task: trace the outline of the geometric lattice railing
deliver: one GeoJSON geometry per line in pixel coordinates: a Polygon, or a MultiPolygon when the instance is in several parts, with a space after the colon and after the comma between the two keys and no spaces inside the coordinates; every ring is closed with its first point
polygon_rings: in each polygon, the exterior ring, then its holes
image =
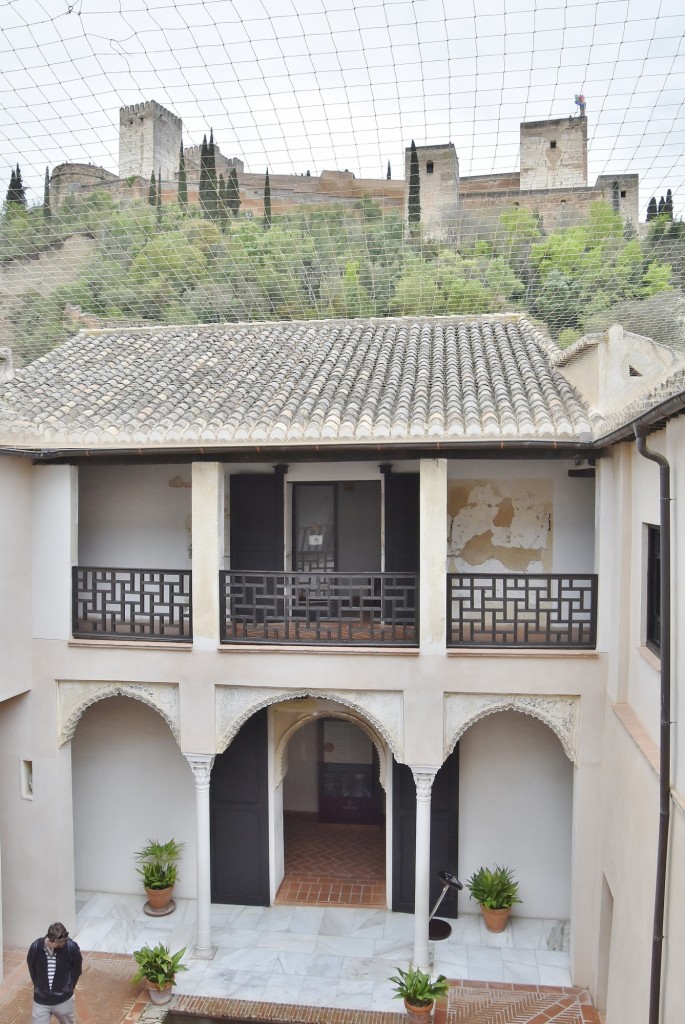
{"type": "Polygon", "coordinates": [[[221,639],[223,643],[337,645],[372,646],[386,645],[416,646],[418,642],[417,616],[418,576],[412,573],[361,573],[222,571],[220,575],[221,639]]]}
{"type": "Polygon", "coordinates": [[[153,640],[186,641],[192,638],[191,571],[139,569],[122,569],[74,566],[72,570],[72,632],[75,637],[137,637],[153,640]]]}
{"type": "Polygon", "coordinates": [[[576,575],[554,574],[447,574],[447,642],[450,647],[477,646],[555,648],[592,648],[596,647],[597,578],[595,574],[576,575]]]}

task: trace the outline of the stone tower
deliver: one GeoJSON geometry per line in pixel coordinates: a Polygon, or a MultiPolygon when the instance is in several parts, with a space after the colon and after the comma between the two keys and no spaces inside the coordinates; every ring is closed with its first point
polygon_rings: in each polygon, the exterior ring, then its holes
{"type": "Polygon", "coordinates": [[[520,123],[520,187],[522,191],[540,189],[560,189],[587,186],[587,118],[583,116],[520,123]]]}
{"type": "Polygon", "coordinates": [[[160,169],[163,181],[173,181],[177,179],[180,147],[182,136],[182,120],[153,100],[120,108],[119,153],[119,178],[125,178],[136,174],[148,180],[154,170],[156,176],[160,169]]]}
{"type": "MultiPolygon", "coordinates": [[[[459,188],[459,167],[456,151],[452,142],[440,145],[416,147],[419,166],[421,221],[424,237],[436,241],[454,242],[458,240],[459,188]]],[[[408,197],[410,170],[410,147],[405,148],[405,185],[404,208],[405,223],[408,219],[408,197]]]]}

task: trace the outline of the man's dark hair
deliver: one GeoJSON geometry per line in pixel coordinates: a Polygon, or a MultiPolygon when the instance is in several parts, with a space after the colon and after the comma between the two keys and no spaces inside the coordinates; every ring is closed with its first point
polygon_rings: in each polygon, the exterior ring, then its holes
{"type": "Polygon", "coordinates": [[[48,927],[47,934],[47,938],[52,942],[62,942],[68,938],[68,932],[64,925],[60,922],[55,922],[48,927]]]}

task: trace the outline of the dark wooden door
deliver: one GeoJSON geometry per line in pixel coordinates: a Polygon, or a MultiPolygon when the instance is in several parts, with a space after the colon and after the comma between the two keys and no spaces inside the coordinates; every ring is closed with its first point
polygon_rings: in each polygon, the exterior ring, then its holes
{"type": "MultiPolygon", "coordinates": [[[[416,792],[413,774],[408,766],[394,762],[393,773],[393,878],[392,909],[399,912],[414,913],[415,881],[416,792]]],[[[432,787],[431,808],[430,904],[434,905],[443,887],[438,877],[439,870],[447,870],[457,876],[458,838],[458,746],[449,757],[436,776],[432,787]]],[[[457,896],[450,889],[438,912],[439,917],[457,918],[457,896]]]]}
{"type": "Polygon", "coordinates": [[[387,473],[385,477],[385,567],[387,572],[419,572],[419,473],[401,474],[387,473]]]}
{"type": "Polygon", "coordinates": [[[269,905],[267,746],[267,712],[265,708],[247,721],[224,753],[217,756],[212,771],[210,787],[211,872],[212,902],[251,905],[269,905]]]}
{"type": "Polygon", "coordinates": [[[230,478],[230,542],[231,570],[236,571],[246,570],[261,571],[282,571],[284,566],[283,485],[283,476],[281,472],[270,474],[232,474],[230,478]]]}

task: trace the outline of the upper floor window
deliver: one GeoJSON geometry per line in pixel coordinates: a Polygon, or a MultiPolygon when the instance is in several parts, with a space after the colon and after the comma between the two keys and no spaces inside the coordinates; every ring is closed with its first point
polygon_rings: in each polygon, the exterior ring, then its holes
{"type": "Polygon", "coordinates": [[[433,174],[434,169],[434,165],[433,161],[428,161],[426,165],[426,173],[429,174],[433,174]]]}
{"type": "Polygon", "coordinates": [[[551,140],[550,143],[550,147],[551,149],[555,149],[557,148],[557,144],[556,140],[551,140]]]}
{"type": "Polygon", "coordinates": [[[660,528],[652,525],[647,525],[647,567],[646,590],[646,627],[645,634],[646,646],[656,654],[660,654],[661,642],[661,597],[660,593],[661,577],[660,536],[660,528]]]}

